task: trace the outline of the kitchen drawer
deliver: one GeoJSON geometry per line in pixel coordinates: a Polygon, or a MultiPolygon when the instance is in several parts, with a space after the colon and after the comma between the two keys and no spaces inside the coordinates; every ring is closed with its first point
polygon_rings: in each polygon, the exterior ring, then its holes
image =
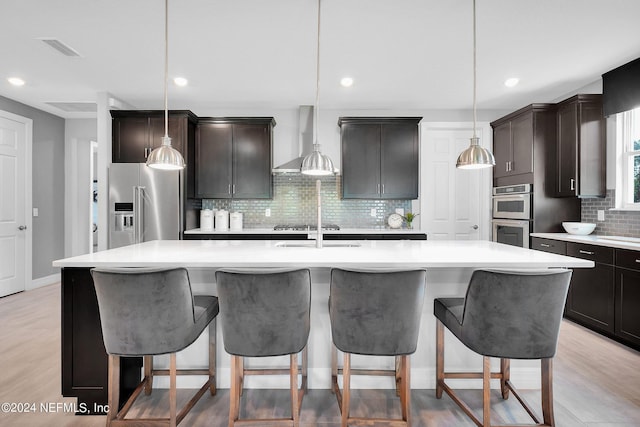
{"type": "Polygon", "coordinates": [[[620,267],[629,269],[640,270],[640,251],[620,249],[616,249],[616,267],[620,267]]]}
{"type": "Polygon", "coordinates": [[[567,242],[557,240],[540,238],[538,237],[532,237],[531,242],[531,249],[540,250],[540,251],[549,252],[562,255],[566,255],[567,246],[567,242]]]}
{"type": "Polygon", "coordinates": [[[585,244],[571,242],[567,242],[567,255],[579,258],[591,260],[600,263],[609,264],[614,265],[614,249],[608,247],[585,244]]]}

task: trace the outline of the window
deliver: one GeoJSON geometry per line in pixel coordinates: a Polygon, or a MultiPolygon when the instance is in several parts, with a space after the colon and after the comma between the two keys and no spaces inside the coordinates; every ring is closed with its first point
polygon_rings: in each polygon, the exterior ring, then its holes
{"type": "Polygon", "coordinates": [[[619,113],[617,121],[616,131],[618,142],[620,149],[619,164],[621,175],[619,182],[621,191],[617,192],[618,207],[624,209],[635,209],[640,210],[640,108],[638,108],[627,112],[619,113]]]}

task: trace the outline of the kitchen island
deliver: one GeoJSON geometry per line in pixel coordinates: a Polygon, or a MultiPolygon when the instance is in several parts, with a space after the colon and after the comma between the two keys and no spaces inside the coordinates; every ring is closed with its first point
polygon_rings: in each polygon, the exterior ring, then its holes
{"type": "MultiPolygon", "coordinates": [[[[427,272],[427,286],[417,350],[412,359],[412,388],[433,388],[435,379],[435,321],[433,315],[433,298],[464,295],[472,271],[479,268],[520,269],[556,268],[589,268],[594,266],[592,261],[525,249],[486,241],[347,241],[325,242],[323,249],[315,249],[313,241],[183,240],[179,241],[153,241],[55,261],[53,265],[62,268],[62,329],[63,395],[78,396],[80,401],[103,404],[106,393],[106,358],[103,347],[96,301],[89,270],[94,267],[184,267],[188,269],[195,293],[216,295],[214,270],[227,267],[246,268],[310,268],[312,275],[312,297],[311,330],[309,338],[309,388],[330,388],[330,354],[331,342],[327,302],[329,294],[329,272],[331,267],[352,268],[425,268],[427,272]]],[[[480,369],[480,358],[447,334],[447,367],[456,370],[480,369]]],[[[539,380],[539,363],[515,360],[512,365],[512,378],[519,387],[537,387],[539,380]]],[[[179,355],[179,362],[191,366],[205,366],[207,339],[202,337],[179,355]]],[[[222,345],[224,338],[218,329],[218,387],[229,388],[229,360],[222,345]]],[[[288,378],[247,377],[246,387],[288,387],[288,378]]],[[[121,387],[126,392],[140,376],[139,361],[134,359],[125,367],[121,387]]],[[[355,379],[351,387],[394,387],[393,379],[375,377],[355,379]]],[[[352,363],[365,367],[393,367],[393,358],[354,358],[352,363]]],[[[275,365],[286,360],[275,358],[270,360],[250,359],[247,366],[275,365]]],[[[200,379],[180,377],[178,387],[196,387],[200,379]]],[[[167,363],[164,357],[156,357],[156,365],[161,366],[167,363]]],[[[157,378],[157,387],[166,387],[161,378],[157,378]]],[[[466,387],[480,387],[475,383],[468,383],[466,387]]]]}

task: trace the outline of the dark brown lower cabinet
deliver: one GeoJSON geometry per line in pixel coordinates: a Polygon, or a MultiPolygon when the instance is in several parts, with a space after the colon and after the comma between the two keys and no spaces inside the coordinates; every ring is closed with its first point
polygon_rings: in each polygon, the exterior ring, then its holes
{"type": "Polygon", "coordinates": [[[616,291],[615,308],[616,312],[615,331],[616,335],[640,347],[640,252],[635,251],[618,249],[616,252],[617,259],[616,266],[616,291]]]}
{"type": "Polygon", "coordinates": [[[536,237],[532,237],[532,249],[591,260],[595,262],[595,267],[590,269],[574,268],[564,314],[566,318],[603,334],[636,349],[640,350],[640,251],[613,248],[602,246],[560,241],[536,237]],[[566,251],[562,250],[566,244],[566,251]]]}
{"type": "MultiPolygon", "coordinates": [[[[108,359],[103,341],[96,294],[89,268],[63,268],[61,276],[62,350],[62,395],[66,397],[78,397],[78,415],[94,415],[98,413],[107,413],[108,359]]],[[[121,358],[120,406],[122,406],[141,380],[142,358],[121,358]]]]}

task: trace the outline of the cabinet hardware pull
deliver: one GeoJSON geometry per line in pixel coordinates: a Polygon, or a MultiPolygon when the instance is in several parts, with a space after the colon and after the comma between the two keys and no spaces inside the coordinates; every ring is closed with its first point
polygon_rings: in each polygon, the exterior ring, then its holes
{"type": "Polygon", "coordinates": [[[635,261],[636,263],[640,263],[640,259],[636,259],[635,261]]]}
{"type": "Polygon", "coordinates": [[[575,190],[575,181],[572,177],[572,179],[570,179],[570,190],[575,190]]]}
{"type": "Polygon", "coordinates": [[[233,184],[232,189],[232,193],[235,194],[236,190],[236,186],[237,185],[233,184]]]}
{"type": "Polygon", "coordinates": [[[550,246],[549,244],[541,243],[540,244],[541,247],[549,248],[550,246]]]}
{"type": "Polygon", "coordinates": [[[386,193],[385,192],[385,186],[386,185],[382,184],[382,194],[386,193]]]}
{"type": "Polygon", "coordinates": [[[589,255],[594,255],[594,252],[591,251],[579,250],[579,253],[589,255]]]}
{"type": "Polygon", "coordinates": [[[150,148],[146,147],[144,149],[144,155],[145,159],[148,158],[149,154],[149,149],[150,148]]]}
{"type": "Polygon", "coordinates": [[[378,193],[380,193],[380,184],[377,184],[377,186],[376,193],[380,194],[378,193]]]}
{"type": "Polygon", "coordinates": [[[231,184],[229,184],[228,187],[228,194],[231,194],[231,184]]]}
{"type": "Polygon", "coordinates": [[[508,172],[509,172],[509,166],[510,162],[508,161],[506,162],[505,163],[505,171],[508,172]]]}

